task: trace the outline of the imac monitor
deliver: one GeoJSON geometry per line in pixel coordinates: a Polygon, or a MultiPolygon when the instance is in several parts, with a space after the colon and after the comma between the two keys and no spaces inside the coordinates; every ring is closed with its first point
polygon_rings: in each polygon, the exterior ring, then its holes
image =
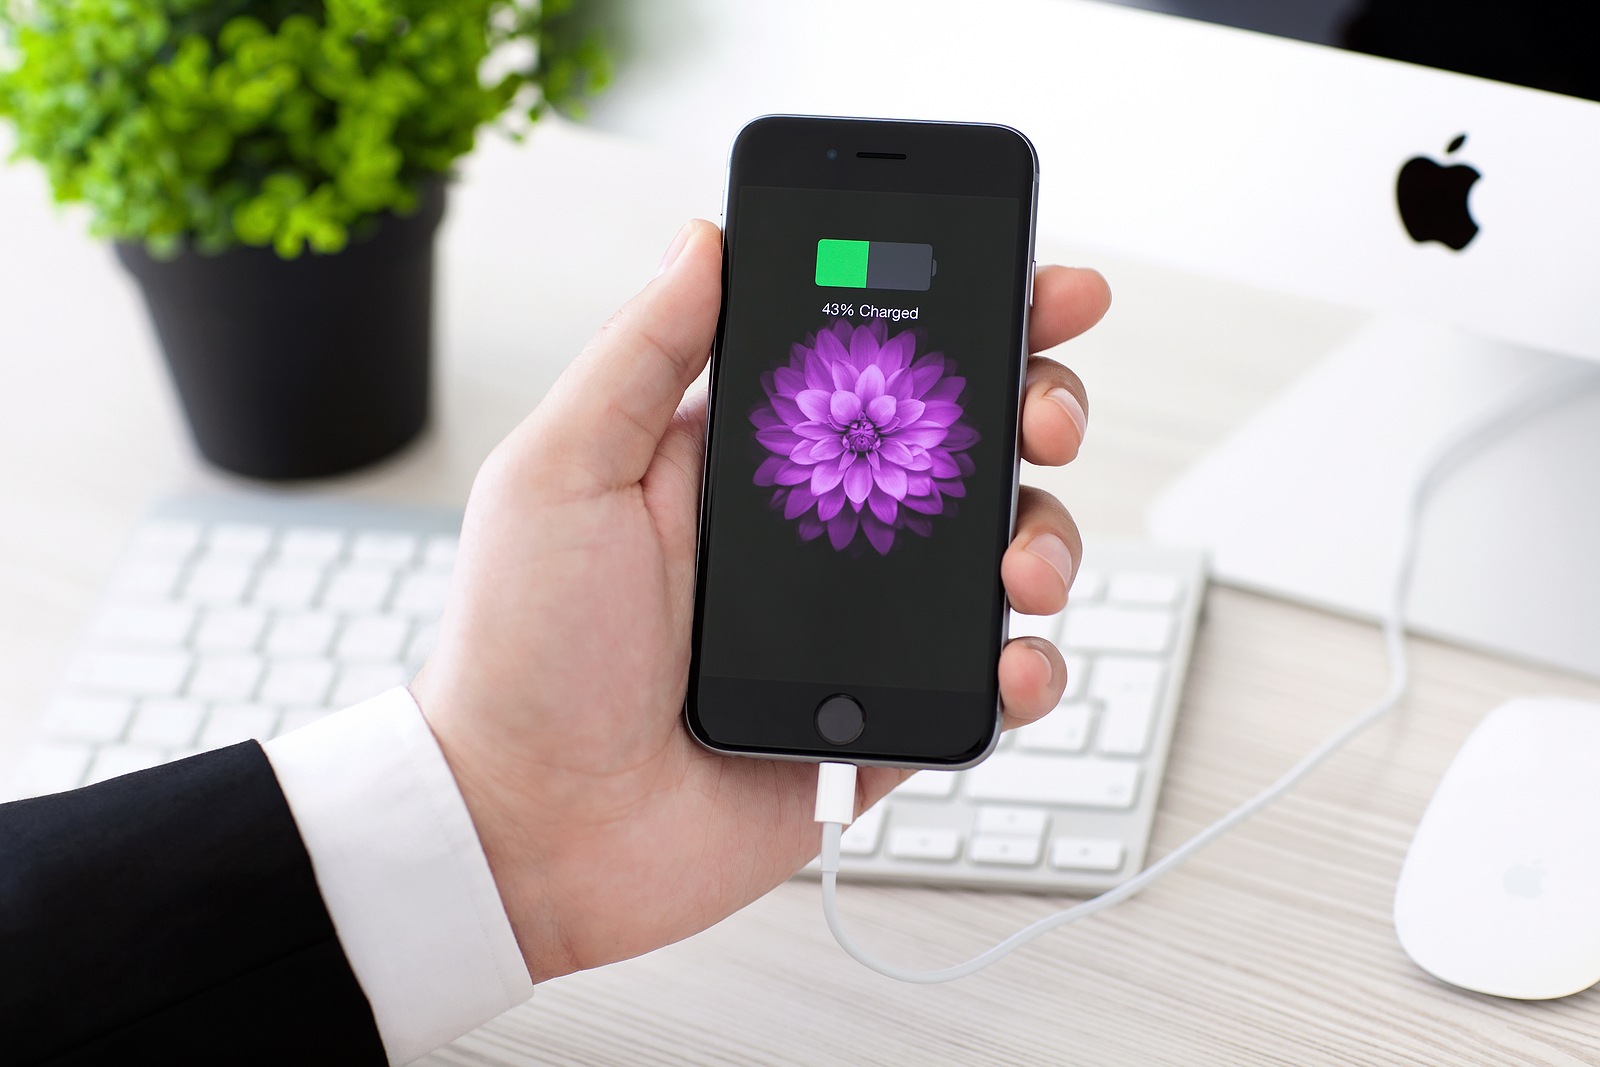
{"type": "Polygon", "coordinates": [[[1388,183],[1352,181],[1346,200],[1387,191],[1392,215],[1388,235],[1364,234],[1377,273],[1399,272],[1399,286],[1362,297],[1325,282],[1321,289],[1383,311],[1365,330],[1168,491],[1153,510],[1151,528],[1161,540],[1205,544],[1222,579],[1367,616],[1382,612],[1411,480],[1438,443],[1479,412],[1518,390],[1548,382],[1571,389],[1572,401],[1495,445],[1446,484],[1425,520],[1408,615],[1418,630],[1600,677],[1600,568],[1591,549],[1600,539],[1600,370],[1573,360],[1600,358],[1600,211],[1561,172],[1600,180],[1591,146],[1600,107],[1600,67],[1592,59],[1600,15],[1588,6],[1544,0],[1520,4],[1474,0],[1444,8],[1427,0],[1306,0],[1295,5],[1249,0],[1124,0],[1130,6],[1377,56],[1422,71],[1410,95],[1396,95],[1389,106],[1402,111],[1432,111],[1432,92],[1456,110],[1458,131],[1443,144],[1391,159],[1388,183]],[[1435,71],[1472,76],[1473,98],[1457,98],[1451,91],[1459,80],[1435,71]],[[1514,125],[1540,132],[1536,139],[1501,134],[1514,125]],[[1567,141],[1585,146],[1569,158],[1567,141]]]}
{"type": "Polygon", "coordinates": [[[696,0],[623,3],[617,85],[595,105],[595,121],[721,158],[739,125],[760,112],[824,113],[1011,122],[1035,141],[1048,194],[1040,199],[1039,233],[1178,269],[1370,310],[1371,325],[1170,488],[1150,513],[1155,538],[1205,545],[1220,580],[1358,614],[1375,615],[1382,606],[1411,472],[1437,442],[1529,381],[1570,379],[1574,400],[1485,453],[1441,489],[1424,525],[1408,618],[1416,630],[1598,676],[1600,669],[1600,403],[1588,389],[1600,369],[1600,123],[1591,4],[1473,0],[1443,7],[1421,0],[986,0],[818,0],[802,5],[696,0]]]}

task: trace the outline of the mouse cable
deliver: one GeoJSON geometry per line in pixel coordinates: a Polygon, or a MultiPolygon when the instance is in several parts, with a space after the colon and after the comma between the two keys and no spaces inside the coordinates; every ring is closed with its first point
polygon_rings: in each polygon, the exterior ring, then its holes
{"type": "Polygon", "coordinates": [[[1391,677],[1382,695],[1348,724],[1302,758],[1272,784],[1127,881],[1096,896],[1042,918],[967,961],[937,970],[915,970],[881,960],[860,945],[845,929],[836,908],[841,832],[855,818],[857,766],[845,763],[821,763],[814,819],[823,824],[821,860],[823,907],[828,926],[839,945],[860,963],[890,978],[909,983],[937,984],[975,973],[1050,930],[1081,920],[1126,900],[1160,879],[1205,847],[1282,797],[1329,757],[1396,707],[1410,684],[1404,614],[1413,572],[1421,517],[1435,489],[1469,459],[1534,416],[1600,385],[1600,370],[1563,366],[1530,384],[1450,436],[1430,454],[1408,492],[1404,525],[1381,628],[1391,677]]]}

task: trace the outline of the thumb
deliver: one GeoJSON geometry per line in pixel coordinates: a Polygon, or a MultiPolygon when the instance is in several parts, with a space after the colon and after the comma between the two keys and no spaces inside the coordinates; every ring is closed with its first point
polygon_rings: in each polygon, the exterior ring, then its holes
{"type": "Polygon", "coordinates": [[[607,322],[560,378],[541,407],[537,433],[548,446],[559,451],[559,466],[585,489],[613,489],[638,482],[645,473],[683,395],[707,362],[717,322],[721,295],[721,232],[713,223],[697,219],[686,224],[670,246],[660,273],[607,322]]]}

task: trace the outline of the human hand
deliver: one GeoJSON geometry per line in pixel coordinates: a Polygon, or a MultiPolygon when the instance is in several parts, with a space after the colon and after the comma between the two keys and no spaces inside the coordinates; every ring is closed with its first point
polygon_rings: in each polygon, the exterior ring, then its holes
{"type": "MultiPolygon", "coordinates": [[[[817,772],[811,764],[719,756],[696,745],[684,726],[706,403],[705,393],[683,396],[708,359],[720,303],[720,232],[706,221],[685,226],[669,249],[660,274],[606,324],[531,415],[496,448],[478,473],[467,508],[455,578],[437,646],[411,688],[456,777],[534,981],[639,955],[704,929],[772,889],[817,853],[821,836],[811,817],[817,772]]],[[[1064,605],[1082,546],[1068,512],[1051,495],[1026,487],[1019,494],[1015,539],[1002,560],[1001,577],[1014,608],[1049,615],[1064,605]]],[[[1080,380],[1054,360],[1030,359],[1022,417],[1022,456],[1035,464],[1060,465],[1074,458],[1082,441],[1086,401],[1080,380]]],[[[1093,271],[1047,266],[1036,273],[1030,344],[1036,353],[1074,337],[1101,319],[1111,299],[1105,281],[1093,271]]],[[[1000,658],[999,681],[1006,727],[1033,721],[1056,704],[1066,681],[1062,656],[1047,641],[1030,637],[1010,641],[1000,658]]],[[[865,767],[858,778],[858,811],[877,801],[910,772],[865,767]]]]}

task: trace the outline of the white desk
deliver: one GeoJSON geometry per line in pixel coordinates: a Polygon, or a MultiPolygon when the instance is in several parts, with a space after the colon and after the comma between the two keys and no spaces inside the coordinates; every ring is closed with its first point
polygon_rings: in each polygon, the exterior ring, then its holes
{"type": "MultiPolygon", "coordinates": [[[[1413,692],[1403,712],[1342,754],[1296,793],[1145,894],[1103,917],[1047,937],[983,974],[949,987],[904,987],[862,969],[834,946],[823,924],[815,883],[793,882],[703,935],[641,959],[551,983],[526,1005],[428,1059],[435,1064],[833,1063],[1242,1064],[1588,1064],[1600,1061],[1600,991],[1549,1003],[1515,1003],[1459,992],[1428,979],[1400,953],[1388,919],[1393,883],[1412,828],[1456,746],[1484,713],[1509,696],[1545,690],[1600,699],[1599,685],[1418,641],[1413,692]]],[[[0,169],[0,366],[8,386],[0,443],[0,763],[13,759],[133,519],[160,493],[224,483],[194,461],[133,287],[75,220],[54,220],[35,169],[0,169]]],[[[717,213],[723,160],[682,163],[552,123],[519,150],[486,138],[452,199],[443,240],[438,406],[433,428],[421,443],[376,470],[303,491],[459,505],[480,457],[539,396],[596,325],[646,277],[685,215],[717,213]]],[[[1118,296],[1108,321],[1069,350],[1091,393],[1091,438],[1070,472],[1030,475],[1063,495],[1090,536],[1138,535],[1152,494],[1354,326],[1354,315],[1045,244],[1039,258],[1101,265],[1118,296]]],[[[1230,590],[1213,589],[1192,670],[1152,845],[1158,856],[1263,785],[1377,693],[1385,678],[1373,628],[1230,590]]],[[[1021,896],[848,886],[843,907],[864,940],[900,960],[928,964],[964,957],[1061,903],[1021,896]]]]}

